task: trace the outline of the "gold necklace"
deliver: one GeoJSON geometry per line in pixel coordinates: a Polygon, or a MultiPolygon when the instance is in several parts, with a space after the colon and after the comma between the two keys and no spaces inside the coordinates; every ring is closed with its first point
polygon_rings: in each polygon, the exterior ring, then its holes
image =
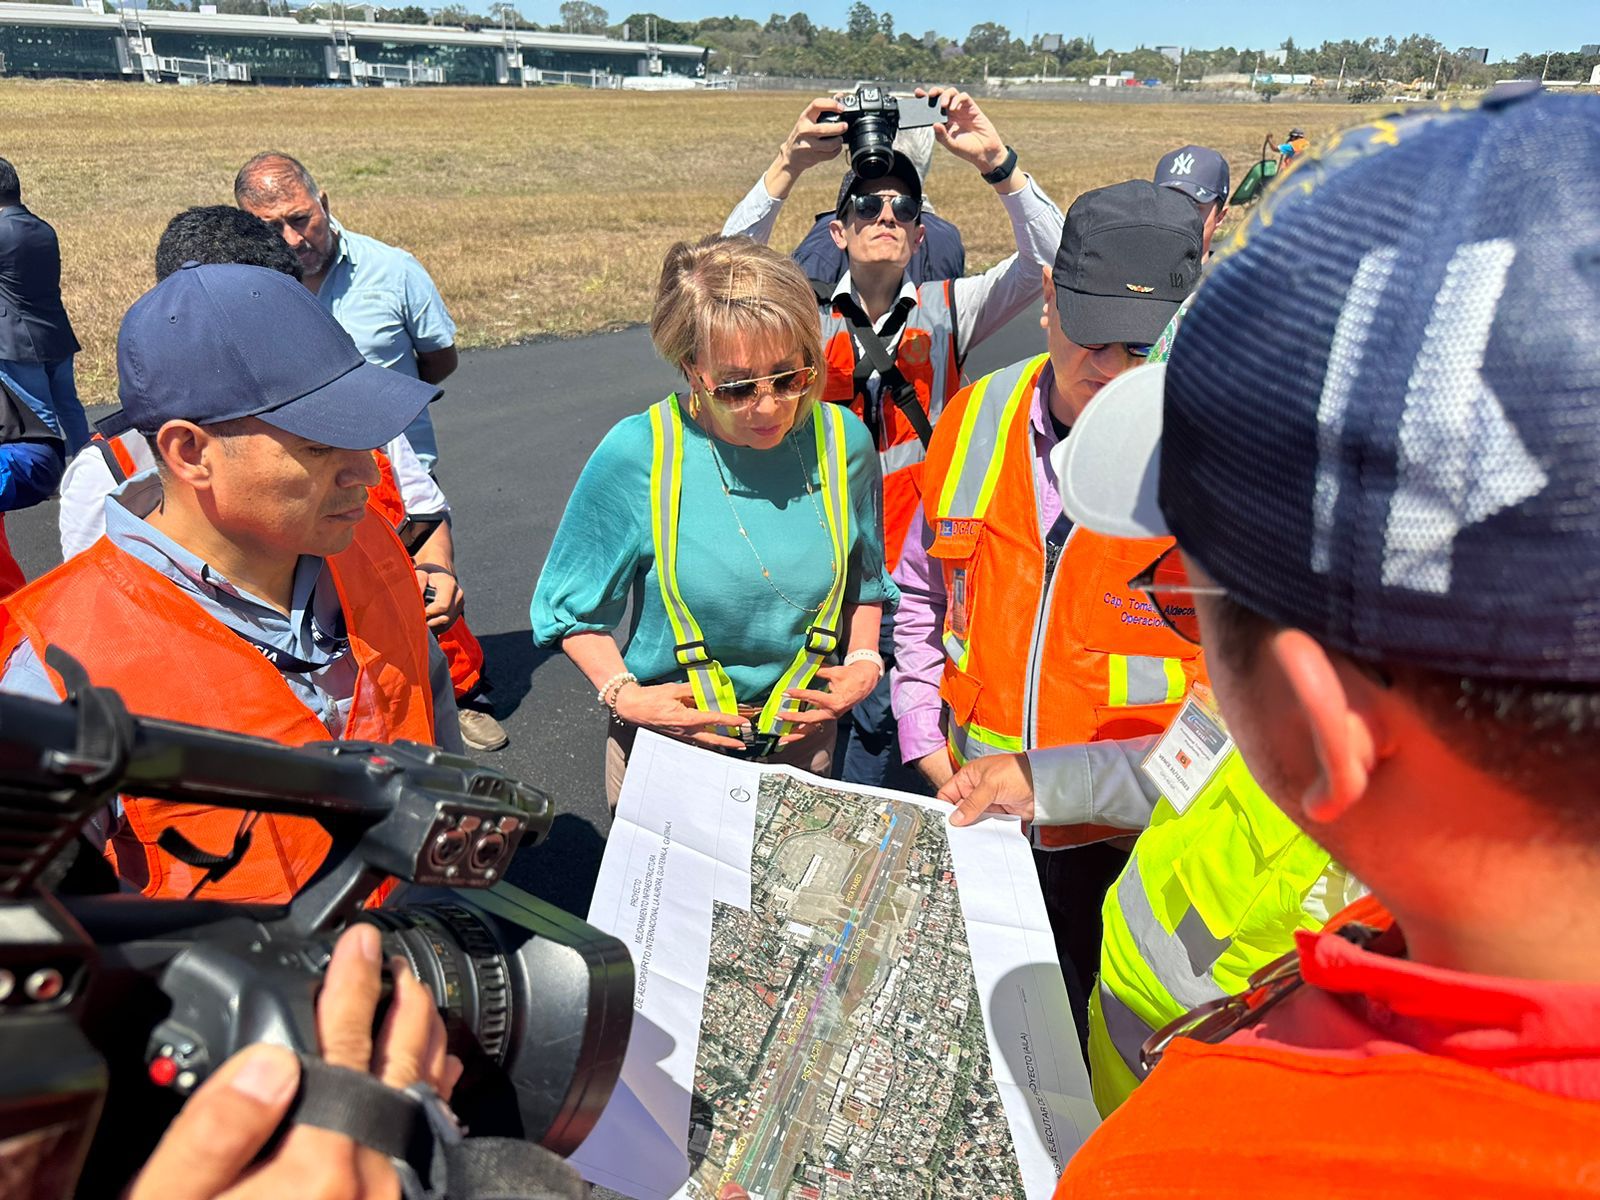
{"type": "MultiPolygon", "coordinates": [[[[804,606],[793,600],[774,582],[769,569],[751,540],[733,503],[730,486],[724,473],[721,458],[714,445],[714,437],[708,429],[705,436],[708,450],[718,475],[725,500],[734,519],[740,535],[753,554],[770,589],[789,606],[809,616],[818,614],[827,599],[815,606],[804,606]]],[[[830,549],[830,580],[837,574],[838,564],[832,538],[810,481],[809,473],[792,431],[785,438],[793,449],[801,469],[802,480],[820,526],[827,536],[830,549]]]]}

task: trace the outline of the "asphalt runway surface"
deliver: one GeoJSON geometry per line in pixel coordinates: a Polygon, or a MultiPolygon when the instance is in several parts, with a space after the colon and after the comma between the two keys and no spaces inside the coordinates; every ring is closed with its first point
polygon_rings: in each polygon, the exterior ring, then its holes
{"type": "MultiPolygon", "coordinates": [[[[592,450],[613,424],[673,390],[678,378],[655,355],[644,328],[465,354],[433,411],[442,452],[439,480],[452,504],[458,565],[471,626],[484,646],[496,713],[511,736],[508,748],[478,758],[549,793],[559,813],[546,840],[521,852],[509,878],[524,888],[580,916],[586,914],[610,822],[603,781],[604,721],[592,687],[560,652],[537,649],[531,639],[528,609],[535,582],[574,482],[592,450]]],[[[60,562],[54,501],[8,516],[6,526],[14,553],[30,580],[60,562]]],[[[1036,308],[978,347],[966,363],[970,379],[1044,349],[1036,308]]],[[[107,410],[90,410],[91,420],[107,410]]]]}

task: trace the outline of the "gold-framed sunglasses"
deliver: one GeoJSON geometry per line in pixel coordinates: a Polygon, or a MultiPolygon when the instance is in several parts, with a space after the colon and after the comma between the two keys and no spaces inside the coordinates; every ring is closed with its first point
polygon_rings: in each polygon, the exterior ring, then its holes
{"type": "Polygon", "coordinates": [[[710,386],[707,390],[712,398],[724,407],[735,411],[752,406],[763,390],[769,390],[779,400],[794,399],[805,395],[812,387],[819,371],[814,366],[803,366],[765,376],[729,381],[710,386]]]}

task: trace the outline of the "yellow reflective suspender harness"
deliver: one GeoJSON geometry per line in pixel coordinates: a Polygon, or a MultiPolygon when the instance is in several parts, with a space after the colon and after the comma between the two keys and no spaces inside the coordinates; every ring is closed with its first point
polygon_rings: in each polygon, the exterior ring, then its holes
{"type": "MultiPolygon", "coordinates": [[[[716,726],[716,732],[744,739],[748,756],[769,756],[777,747],[779,737],[793,730],[792,724],[778,719],[789,689],[807,687],[822,664],[839,646],[850,534],[845,432],[842,412],[836,404],[815,404],[812,419],[823,507],[834,553],[835,572],[828,594],[806,633],[805,641],[772,690],[752,726],[716,726]]],[[[686,670],[698,709],[737,716],[738,700],[726,670],[713,656],[702,631],[683,598],[677,581],[677,559],[684,436],[682,413],[675,393],[649,409],[653,438],[653,454],[651,470],[652,530],[656,570],[662,600],[674,634],[676,662],[686,670]]]]}

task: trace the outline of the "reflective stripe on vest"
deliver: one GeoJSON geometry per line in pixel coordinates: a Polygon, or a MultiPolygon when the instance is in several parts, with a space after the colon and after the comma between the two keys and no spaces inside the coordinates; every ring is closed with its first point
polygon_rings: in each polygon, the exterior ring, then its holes
{"type": "MultiPolygon", "coordinates": [[[[1043,355],[1007,367],[978,381],[963,416],[950,466],[938,500],[938,514],[955,518],[983,518],[999,477],[1006,441],[1024,398],[1031,395],[1035,379],[1048,361],[1048,355],[1043,355]],[[991,393],[1003,399],[996,403],[991,393]]],[[[966,668],[968,640],[947,629],[944,640],[945,653],[961,670],[966,668]]],[[[994,748],[965,754],[952,740],[952,750],[958,754],[958,763],[983,753],[1002,752],[994,748]]]]}
{"type": "Polygon", "coordinates": [[[918,304],[907,317],[907,324],[927,331],[930,340],[929,357],[932,374],[929,401],[929,421],[935,425],[948,401],[959,388],[958,367],[955,350],[956,336],[954,311],[949,296],[950,280],[920,285],[917,290],[918,304]]]}
{"type": "MultiPolygon", "coordinates": [[[[684,426],[676,394],[649,409],[653,438],[651,475],[652,535],[659,588],[674,636],[677,663],[686,670],[699,710],[737,714],[738,702],[730,677],[712,654],[700,627],[682,597],[676,573],[682,477],[684,426]]],[[[812,412],[821,495],[835,560],[835,572],[829,591],[798,652],[765,701],[755,724],[758,734],[791,732],[794,726],[777,718],[788,690],[807,687],[824,661],[838,647],[850,542],[847,463],[843,412],[831,404],[816,404],[812,412]]],[[[737,737],[735,728],[719,725],[718,731],[737,737]]]]}
{"type": "Polygon", "coordinates": [[[1319,928],[1322,923],[1305,910],[1306,900],[1333,866],[1327,854],[1296,829],[1255,783],[1236,749],[1222,761],[1212,779],[1181,814],[1163,797],[1102,907],[1103,934],[1097,1008],[1090,1021],[1091,1060],[1105,1061],[1100,1047],[1108,1042],[1132,1077],[1118,1090],[1096,1080],[1096,1098],[1104,1114],[1126,1098],[1126,1089],[1144,1078],[1140,1049],[1151,1034],[1200,1004],[1242,990],[1251,974],[1294,948],[1294,930],[1319,928]]]}
{"type": "Polygon", "coordinates": [[[938,502],[938,512],[945,516],[983,518],[998,480],[1009,432],[1023,401],[1030,398],[1039,375],[1048,361],[1048,355],[1043,354],[1002,369],[978,381],[963,417],[952,459],[938,502]],[[997,404],[991,393],[1001,399],[997,404]]]}
{"type": "Polygon", "coordinates": [[[1187,692],[1188,682],[1177,659],[1112,654],[1108,656],[1108,703],[1114,707],[1181,702],[1187,692]]]}
{"type": "Polygon", "coordinates": [[[996,754],[1019,753],[1027,749],[1022,738],[990,731],[972,721],[963,726],[951,721],[948,745],[958,767],[973,759],[996,754]]]}

